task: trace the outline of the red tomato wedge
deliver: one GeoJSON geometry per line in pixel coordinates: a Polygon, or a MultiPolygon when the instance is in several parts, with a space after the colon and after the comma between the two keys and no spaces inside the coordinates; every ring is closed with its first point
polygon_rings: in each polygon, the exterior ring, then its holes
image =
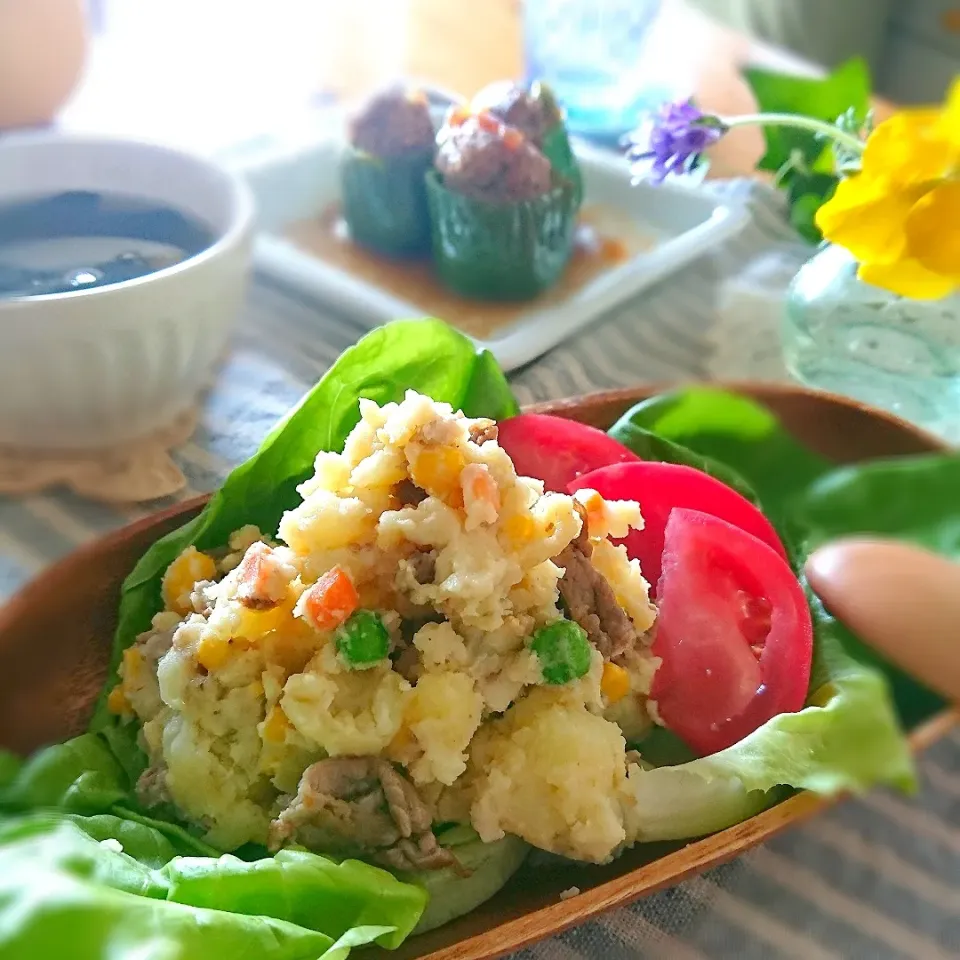
{"type": "Polygon", "coordinates": [[[606,500],[632,500],[639,503],[645,524],[643,530],[630,532],[623,542],[631,558],[639,559],[644,576],[655,590],[660,577],[665,530],[671,511],[677,508],[689,508],[720,518],[758,538],[786,560],[787,554],[774,528],[761,511],[736,491],[706,473],[686,465],[657,462],[639,461],[606,466],[580,477],[569,485],[569,492],[584,488],[594,489],[606,500]]]}
{"type": "Polygon", "coordinates": [[[805,702],[810,675],[813,639],[812,620],[802,587],[788,564],[766,544],[737,527],[705,513],[679,508],[672,511],[666,526],[658,605],[659,612],[652,652],[662,661],[654,676],[651,692],[663,723],[700,755],[708,755],[738,742],[776,714],[799,711],[805,702]]]}
{"type": "Polygon", "coordinates": [[[605,465],[640,460],[634,453],[599,429],[557,416],[542,414],[523,414],[498,422],[498,438],[500,446],[510,455],[518,475],[542,480],[547,491],[566,493],[568,484],[582,475],[605,465]]]}

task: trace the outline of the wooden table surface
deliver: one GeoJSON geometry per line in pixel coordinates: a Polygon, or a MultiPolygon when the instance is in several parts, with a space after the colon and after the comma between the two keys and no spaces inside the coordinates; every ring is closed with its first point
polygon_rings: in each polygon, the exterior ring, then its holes
{"type": "MultiPolygon", "coordinates": [[[[398,75],[412,75],[467,95],[493,80],[523,75],[520,0],[483,0],[468,7],[464,0],[279,0],[265,19],[258,5],[237,4],[232,0],[139,0],[133,8],[127,0],[101,0],[107,31],[94,42],[84,83],[61,117],[65,128],[124,135],[158,137],[202,149],[216,149],[262,134],[283,115],[286,123],[311,123],[295,110],[320,90],[351,99],[398,75]]],[[[748,62],[795,73],[816,73],[812,66],[787,53],[766,47],[715,23],[678,0],[668,0],[651,45],[662,58],[679,95],[693,94],[704,107],[726,114],[752,110],[755,102],[738,72],[748,62]]],[[[763,149],[759,129],[735,130],[712,151],[712,177],[752,174],[763,149]]]]}

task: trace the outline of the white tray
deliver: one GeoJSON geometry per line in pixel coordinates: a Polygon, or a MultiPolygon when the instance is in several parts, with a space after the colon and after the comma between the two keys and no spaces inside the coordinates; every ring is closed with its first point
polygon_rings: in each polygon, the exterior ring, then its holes
{"type": "MultiPolygon", "coordinates": [[[[595,203],[618,210],[655,238],[655,246],[601,273],[561,301],[542,308],[535,300],[518,318],[487,339],[474,338],[478,345],[488,348],[506,370],[512,370],[535,359],[565,339],[738,232],[749,218],[746,209],[723,204],[700,187],[667,183],[659,186],[633,183],[625,159],[578,143],[573,146],[584,170],[585,207],[595,203]]],[[[258,202],[260,231],[255,246],[255,265],[259,270],[373,328],[392,319],[422,315],[428,311],[414,302],[404,302],[385,290],[297,248],[277,233],[290,223],[320,215],[339,199],[337,167],[343,143],[330,137],[235,164],[247,176],[258,202]]],[[[456,317],[443,317],[456,326],[456,317]]]]}

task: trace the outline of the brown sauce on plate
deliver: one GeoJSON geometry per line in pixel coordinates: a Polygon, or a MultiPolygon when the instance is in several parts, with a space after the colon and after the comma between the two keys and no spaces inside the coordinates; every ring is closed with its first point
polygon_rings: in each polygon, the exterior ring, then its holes
{"type": "Polygon", "coordinates": [[[337,206],[333,204],[318,217],[292,223],[285,232],[284,238],[304,252],[346,271],[396,298],[415,305],[423,314],[441,318],[472,336],[486,339],[534,309],[543,309],[567,299],[603,273],[654,247],[656,242],[654,235],[616,208],[599,205],[586,205],[581,209],[573,253],[564,273],[554,286],[537,298],[521,302],[491,302],[464,298],[441,285],[429,260],[395,260],[371,253],[353,243],[337,206]]]}

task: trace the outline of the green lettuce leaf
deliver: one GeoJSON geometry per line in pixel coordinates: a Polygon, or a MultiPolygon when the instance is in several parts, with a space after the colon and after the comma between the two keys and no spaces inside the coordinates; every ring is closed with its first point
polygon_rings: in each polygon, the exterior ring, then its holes
{"type": "Polygon", "coordinates": [[[346,437],[359,420],[358,398],[364,397],[382,404],[402,400],[407,390],[415,390],[460,409],[468,416],[502,419],[518,413],[518,405],[500,368],[488,351],[478,352],[470,340],[438,319],[400,320],[378,328],[346,350],[302,401],[274,428],[251,458],[233,470],[197,518],[151,545],[124,583],[108,681],[94,715],[92,731],[117,725],[105,706],[106,695],[115,683],[116,668],[123,650],[144,630],[161,607],[160,580],[168,564],[190,543],[203,550],[223,545],[231,532],[250,522],[269,534],[275,532],[283,513],[298,503],[296,487],[311,475],[317,451],[341,450],[346,437]]]}
{"type": "Polygon", "coordinates": [[[85,734],[70,740],[40,750],[13,771],[6,784],[0,784],[0,809],[21,810],[55,808],[78,813],[107,813],[114,804],[127,798],[129,784],[121,767],[104,741],[94,734],[85,734]]]}
{"type": "Polygon", "coordinates": [[[808,705],[798,713],[778,715],[733,746],[715,754],[679,765],[631,773],[628,789],[635,802],[628,814],[628,830],[638,841],[669,840],[702,835],[736,824],[782,798],[782,787],[805,789],[824,796],[865,791],[880,783],[911,791],[917,787],[913,762],[890,697],[887,681],[881,671],[862,662],[848,650],[845,629],[824,611],[821,604],[811,595],[815,634],[814,656],[808,705]]]}
{"type": "Polygon", "coordinates": [[[442,837],[441,842],[446,846],[455,846],[456,859],[471,873],[467,877],[457,877],[451,869],[413,873],[410,879],[429,893],[428,904],[415,929],[416,934],[426,932],[468,913],[497,893],[521,866],[532,848],[518,838],[509,835],[491,843],[484,843],[477,838],[456,844],[454,837],[442,837]]]}
{"type": "Polygon", "coordinates": [[[110,814],[100,814],[88,816],[69,814],[48,810],[0,820],[0,845],[28,836],[43,834],[57,835],[57,829],[65,823],[72,823],[95,841],[116,841],[125,853],[147,867],[158,870],[179,853],[166,836],[151,827],[110,814]]]}
{"type": "Polygon", "coordinates": [[[17,778],[24,764],[24,759],[10,751],[4,749],[0,749],[0,797],[2,797],[4,792],[17,778]]]}
{"type": "Polygon", "coordinates": [[[425,891],[411,883],[401,883],[383,870],[353,859],[337,863],[303,850],[286,849],[269,858],[250,863],[229,855],[217,858],[176,858],[159,871],[168,884],[168,899],[195,907],[222,908],[228,904],[231,911],[252,916],[262,914],[339,937],[354,927],[384,924],[388,920],[395,928],[391,935],[380,938],[381,945],[392,948],[398,946],[412,931],[427,902],[425,891]]]}
{"type": "Polygon", "coordinates": [[[0,955],[11,960],[68,955],[73,960],[140,960],[144,958],[198,960],[219,956],[279,960],[343,960],[353,947],[375,942],[389,948],[397,946],[419,920],[427,894],[417,886],[399,882],[386,872],[359,862],[336,863],[310,853],[292,850],[255,864],[228,857],[219,859],[171,857],[175,848],[154,828],[108,816],[83,817],[48,812],[0,821],[0,955]]]}

